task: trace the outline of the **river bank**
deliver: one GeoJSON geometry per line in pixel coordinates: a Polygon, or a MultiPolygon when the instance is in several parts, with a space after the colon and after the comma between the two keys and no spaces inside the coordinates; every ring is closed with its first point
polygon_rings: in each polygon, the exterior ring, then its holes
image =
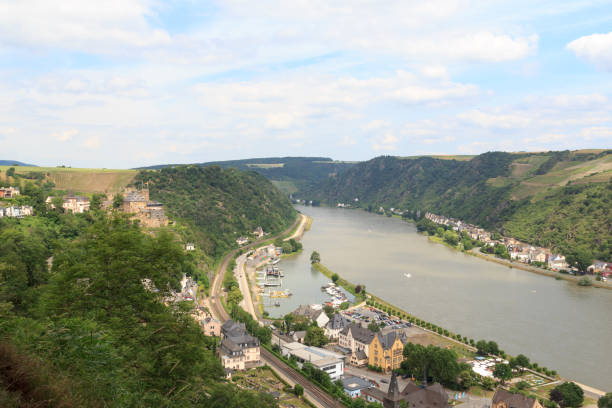
{"type": "MultiPolygon", "coordinates": [[[[301,206],[297,208],[314,219],[311,230],[303,238],[304,252],[288,260],[283,268],[287,275],[299,276],[289,286],[298,289],[292,301],[295,305],[307,303],[321,295],[315,287],[310,294],[307,286],[321,286],[318,282],[328,278],[311,266],[309,255],[316,250],[321,254],[322,264],[349,282],[366,285],[368,293],[372,293],[413,315],[473,339],[492,339],[498,341],[501,348],[511,355],[526,354],[532,359],[584,384],[589,384],[601,389],[612,389],[610,378],[605,367],[612,366],[612,356],[607,351],[608,339],[612,338],[612,326],[601,323],[609,320],[608,312],[612,306],[611,292],[582,287],[570,282],[553,280],[549,277],[494,262],[484,262],[471,254],[440,246],[418,234],[414,225],[393,217],[380,217],[366,212],[301,206]]],[[[269,308],[270,313],[279,314],[279,309],[269,308]]]]}
{"type": "MultiPolygon", "coordinates": [[[[446,336],[447,330],[428,322],[424,321],[402,309],[386,301],[382,298],[369,292],[365,297],[368,305],[371,305],[380,310],[386,311],[393,318],[404,319],[413,323],[420,329],[447,342],[463,347],[476,355],[477,350],[472,340],[467,341],[467,338],[451,332],[446,336]],[[443,330],[444,334],[440,333],[439,330],[443,330]]],[[[546,368],[535,364],[536,369],[529,368],[525,368],[526,371],[544,378],[552,383],[567,381],[575,382],[578,386],[582,388],[586,396],[594,402],[606,393],[603,391],[557,375],[551,375],[545,371],[550,371],[546,368]]],[[[339,276],[335,283],[348,291],[354,290],[356,285],[339,276]]],[[[329,277],[335,273],[319,263],[313,265],[320,271],[329,277]]],[[[501,352],[501,357],[509,360],[512,356],[506,354],[501,352]]],[[[464,358],[469,356],[458,352],[459,357],[464,358]]]]}

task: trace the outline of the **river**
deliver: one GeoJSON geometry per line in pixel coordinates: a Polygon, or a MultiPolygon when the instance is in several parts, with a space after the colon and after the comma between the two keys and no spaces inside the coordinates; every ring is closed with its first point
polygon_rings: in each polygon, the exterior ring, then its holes
{"type": "Polygon", "coordinates": [[[301,303],[317,303],[327,299],[319,287],[330,280],[310,267],[309,256],[316,249],[321,255],[323,264],[349,281],[366,285],[367,290],[416,316],[470,338],[496,341],[502,349],[513,355],[524,354],[540,364],[582,383],[606,390],[612,390],[612,354],[609,349],[612,338],[612,290],[579,287],[575,284],[488,262],[429,241],[426,236],[417,233],[414,225],[401,220],[367,213],[363,211],[299,206],[298,210],[313,218],[312,228],[303,237],[304,252],[281,261],[281,269],[285,272],[284,285],[294,293],[292,299],[281,302],[281,307],[265,307],[273,316],[287,313],[301,303]]]}

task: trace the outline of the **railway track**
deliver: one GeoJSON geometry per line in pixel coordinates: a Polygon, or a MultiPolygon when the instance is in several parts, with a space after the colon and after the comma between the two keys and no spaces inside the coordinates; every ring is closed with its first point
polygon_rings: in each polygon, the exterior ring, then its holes
{"type": "MultiPolygon", "coordinates": [[[[343,405],[317,386],[311,382],[293,368],[289,366],[269,351],[262,347],[260,350],[261,358],[270,366],[304,388],[306,394],[320,405],[328,408],[345,407],[343,405]]],[[[298,217],[291,227],[283,232],[272,237],[268,237],[262,240],[258,240],[241,248],[231,251],[222,261],[217,269],[212,286],[210,304],[212,311],[222,323],[229,319],[230,317],[223,307],[220,300],[221,287],[224,274],[231,260],[234,259],[239,250],[250,249],[264,241],[276,239],[287,234],[296,227],[300,221],[301,217],[298,217]]]]}

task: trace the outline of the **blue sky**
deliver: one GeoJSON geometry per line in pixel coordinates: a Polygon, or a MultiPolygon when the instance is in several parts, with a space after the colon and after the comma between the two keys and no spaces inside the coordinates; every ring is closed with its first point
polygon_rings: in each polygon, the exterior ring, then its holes
{"type": "Polygon", "coordinates": [[[346,160],[364,160],[378,155],[471,154],[494,150],[552,150],[612,147],[612,1],[545,0],[485,1],[453,0],[412,1],[360,0],[224,1],[90,0],[0,0],[0,158],[50,165],[121,168],[164,163],[184,163],[255,157],[295,155],[325,156],[346,160]]]}

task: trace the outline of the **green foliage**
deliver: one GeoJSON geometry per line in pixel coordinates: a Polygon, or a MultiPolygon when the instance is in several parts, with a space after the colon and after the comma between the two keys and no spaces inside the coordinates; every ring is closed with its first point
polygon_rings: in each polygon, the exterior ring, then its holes
{"type": "MultiPolygon", "coordinates": [[[[28,385],[37,389],[52,390],[70,388],[64,393],[78,397],[78,406],[181,406],[248,406],[271,407],[277,405],[268,397],[221,384],[223,371],[214,351],[217,341],[204,335],[187,310],[177,305],[166,306],[162,300],[178,287],[180,278],[190,263],[175,235],[161,231],[154,236],[142,233],[137,224],[119,215],[108,218],[102,213],[72,215],[51,212],[46,216],[31,217],[21,220],[1,220],[0,225],[2,270],[0,289],[11,283],[12,293],[2,292],[0,303],[0,338],[15,349],[24,370],[31,370],[27,381],[34,381],[35,374],[45,370],[58,374],[43,377],[28,385]],[[49,256],[53,256],[53,267],[49,274],[46,261],[49,256]],[[42,361],[44,366],[22,364],[31,360],[42,361]],[[146,278],[151,285],[142,284],[146,278]]],[[[0,381],[13,381],[10,377],[0,381]]]]}
{"type": "Polygon", "coordinates": [[[599,399],[597,403],[598,408],[612,408],[612,392],[610,392],[599,398],[599,399]]]}
{"type": "Polygon", "coordinates": [[[236,304],[234,304],[231,310],[230,315],[233,320],[244,323],[247,330],[250,334],[258,338],[262,344],[270,344],[271,338],[272,333],[270,328],[260,326],[258,322],[251,316],[251,314],[245,311],[236,304]]]}
{"type": "Polygon", "coordinates": [[[295,384],[293,391],[294,394],[299,397],[303,396],[304,392],[304,388],[299,384],[295,384]]]}
{"type": "Polygon", "coordinates": [[[586,276],[579,279],[578,284],[580,286],[592,286],[592,281],[586,276]]]}
{"type": "Polygon", "coordinates": [[[310,346],[321,347],[329,342],[324,333],[324,329],[319,327],[311,326],[306,330],[306,334],[304,339],[304,343],[310,346]]]}
{"type": "Polygon", "coordinates": [[[338,281],[339,277],[340,276],[336,273],[332,274],[331,278],[334,284],[335,283],[338,281]]]}
{"type": "Polygon", "coordinates": [[[321,258],[319,253],[317,251],[313,251],[310,257],[310,260],[312,264],[316,263],[320,263],[321,262],[321,258]]]}
{"type": "Polygon", "coordinates": [[[455,385],[460,372],[467,368],[459,364],[457,355],[453,350],[445,349],[430,345],[426,347],[418,344],[407,343],[404,348],[403,352],[404,360],[401,364],[402,369],[407,373],[411,374],[418,378],[422,378],[424,374],[430,377],[435,381],[447,386],[455,385]]]}
{"type": "Polygon", "coordinates": [[[375,322],[370,322],[368,325],[368,329],[373,332],[377,332],[380,331],[380,326],[375,322]]]}
{"type": "Polygon", "coordinates": [[[498,379],[501,380],[502,384],[506,381],[512,378],[512,370],[509,364],[501,363],[495,365],[493,372],[493,376],[498,379]]]}
{"type": "Polygon", "coordinates": [[[584,392],[579,386],[572,382],[565,382],[559,385],[550,391],[550,399],[558,403],[562,407],[580,407],[584,400],[584,392]]]}
{"type": "Polygon", "coordinates": [[[179,166],[172,168],[165,168],[159,171],[141,171],[136,177],[134,183],[148,182],[151,199],[163,202],[169,214],[184,223],[193,226],[194,242],[210,256],[219,259],[230,249],[236,246],[235,240],[240,236],[250,235],[254,229],[261,226],[265,232],[278,233],[295,221],[296,213],[288,199],[260,174],[253,172],[242,172],[235,169],[225,169],[215,166],[206,167],[192,166],[179,166]]]}
{"type": "Polygon", "coordinates": [[[113,200],[112,204],[113,208],[117,209],[121,207],[122,207],[124,199],[123,195],[121,194],[116,194],[113,199],[113,200]]]}
{"type": "MultiPolygon", "coordinates": [[[[587,156],[565,152],[552,152],[532,154],[486,153],[467,161],[444,160],[427,157],[408,159],[386,156],[360,163],[313,187],[304,189],[294,195],[302,198],[319,199],[332,205],[359,197],[359,205],[364,208],[392,207],[405,209],[418,223],[416,227],[430,235],[436,234],[437,227],[432,229],[416,215],[417,210],[427,211],[460,219],[538,246],[551,247],[556,251],[567,255],[576,248],[590,250],[594,259],[611,260],[612,242],[608,228],[612,198],[612,182],[590,182],[587,176],[585,184],[564,186],[556,180],[548,183],[543,181],[539,189],[533,190],[529,186],[533,173],[540,174],[559,168],[567,168],[608,155],[609,151],[599,155],[587,156]],[[513,163],[530,158],[542,159],[542,166],[524,175],[515,175],[513,163]]],[[[568,169],[559,180],[573,176],[568,169]]]]}

